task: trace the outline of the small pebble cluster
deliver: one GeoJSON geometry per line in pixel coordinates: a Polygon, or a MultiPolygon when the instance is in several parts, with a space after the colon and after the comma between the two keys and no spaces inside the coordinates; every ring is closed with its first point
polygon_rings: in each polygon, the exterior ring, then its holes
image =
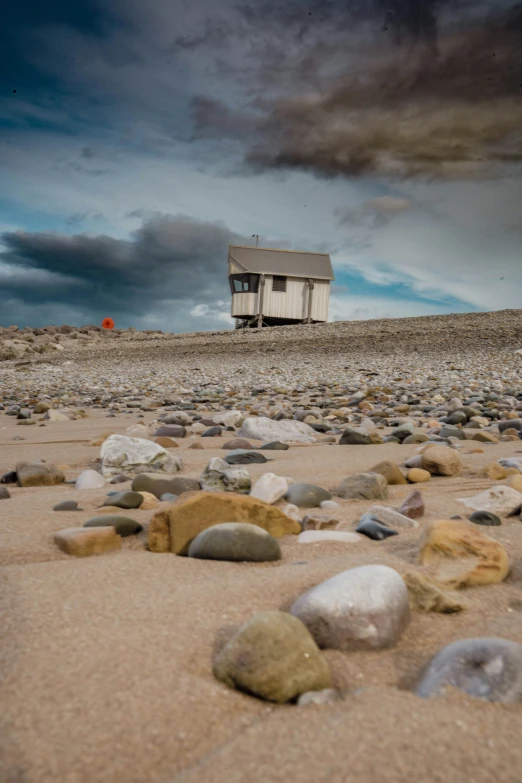
{"type": "MultiPolygon", "coordinates": [[[[206,560],[259,563],[285,560],[280,539],[293,535],[303,545],[325,540],[352,547],[367,539],[377,543],[418,527],[418,565],[403,574],[384,565],[367,564],[341,572],[299,596],[288,612],[268,611],[252,616],[214,658],[214,675],[226,685],[277,703],[319,704],[342,699],[322,650],[361,651],[395,647],[409,625],[412,611],[452,613],[466,610],[459,591],[467,587],[503,582],[511,565],[505,547],[485,533],[484,526],[498,527],[522,512],[522,354],[512,347],[485,361],[480,351],[464,361],[369,356],[356,370],[341,356],[307,358],[297,349],[284,358],[252,354],[240,366],[234,353],[224,365],[222,356],[184,359],[176,366],[148,355],[153,349],[145,338],[123,336],[128,347],[143,342],[134,362],[129,348],[126,364],[110,350],[91,362],[60,356],[53,362],[21,361],[35,354],[64,354],[73,342],[114,342],[122,334],[88,328],[52,327],[46,330],[2,330],[0,420],[13,416],[18,426],[55,426],[54,422],[81,419],[97,411],[109,419],[153,412],[151,423],[134,422],[124,434],[111,432],[110,424],[94,444],[100,447],[98,463],[74,478],[75,489],[98,490],[109,484],[127,486],[108,493],[97,515],[77,526],[57,530],[53,541],[65,554],[82,557],[120,550],[123,538],[144,534],[148,550],[206,560]],[[475,495],[460,498],[467,517],[424,523],[423,484],[461,475],[463,446],[483,452],[490,444],[521,442],[521,455],[492,461],[483,472],[491,486],[475,495]],[[344,449],[375,448],[375,465],[365,472],[348,475],[333,489],[294,480],[278,471],[277,452],[304,446],[344,449]],[[198,479],[186,477],[178,441],[189,439],[192,448],[202,448],[203,438],[215,438],[223,456],[211,458],[198,479]],[[335,517],[341,503],[364,499],[374,503],[350,529],[335,517]],[[378,458],[380,443],[416,446],[416,455],[396,462],[378,458]],[[390,487],[410,484],[411,493],[398,509],[388,506],[390,487]],[[136,509],[152,511],[146,528],[124,512],[136,509]],[[254,482],[247,466],[271,461],[266,472],[254,482]]],[[[502,702],[522,701],[522,647],[507,639],[462,640],[443,648],[427,666],[415,690],[423,698],[441,695],[448,684],[476,697],[502,702]]],[[[8,500],[16,489],[66,484],[61,468],[40,460],[15,464],[0,477],[0,499],[8,500]]],[[[55,511],[82,511],[70,495],[53,507],[55,511]]],[[[157,338],[168,345],[168,334],[157,338]]]]}

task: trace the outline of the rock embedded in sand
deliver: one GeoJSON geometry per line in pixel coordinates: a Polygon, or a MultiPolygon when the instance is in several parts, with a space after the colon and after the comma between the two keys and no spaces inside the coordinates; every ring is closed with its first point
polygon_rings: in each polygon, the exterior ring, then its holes
{"type": "Polygon", "coordinates": [[[409,483],[425,483],[431,479],[431,474],[426,470],[419,468],[412,468],[408,470],[406,478],[409,483]]]}
{"type": "Polygon", "coordinates": [[[67,554],[79,557],[84,557],[113,551],[121,548],[122,541],[121,536],[119,536],[113,526],[88,529],[84,527],[77,527],[65,529],[59,532],[54,535],[54,540],[56,544],[61,550],[67,554]]]}
{"type": "Polygon", "coordinates": [[[142,496],[143,500],[142,504],[139,507],[140,511],[149,510],[154,510],[160,507],[160,503],[158,499],[151,493],[145,492],[138,493],[142,496]]]}
{"type": "Polygon", "coordinates": [[[284,498],[290,503],[300,508],[314,508],[319,507],[321,502],[331,499],[331,494],[326,490],[321,487],[315,485],[302,482],[298,482],[289,486],[284,498]]]}
{"type": "Polygon", "coordinates": [[[20,462],[16,466],[17,481],[21,487],[53,486],[63,483],[65,479],[64,473],[57,467],[51,464],[35,462],[35,463],[20,462]]]}
{"type": "Polygon", "coordinates": [[[370,514],[364,514],[356,528],[356,533],[363,535],[372,540],[380,541],[392,536],[398,535],[397,531],[377,522],[370,514]]]}
{"type": "Polygon", "coordinates": [[[265,441],[273,441],[278,440],[285,443],[292,442],[313,443],[316,439],[316,432],[308,425],[302,422],[286,420],[276,421],[260,416],[258,417],[250,417],[245,420],[237,434],[241,438],[265,441]]]}
{"type": "Polygon", "coordinates": [[[278,476],[272,472],[267,472],[257,481],[250,492],[250,496],[261,500],[267,503],[272,504],[284,497],[288,490],[288,484],[285,478],[278,476]]]}
{"type": "Polygon", "coordinates": [[[333,542],[351,544],[360,542],[361,540],[360,536],[355,533],[347,531],[312,529],[306,529],[297,537],[297,542],[301,544],[319,543],[326,542],[333,542]]]}
{"type": "Polygon", "coordinates": [[[143,529],[141,524],[129,517],[114,515],[101,515],[90,519],[84,523],[84,528],[112,527],[120,537],[126,537],[140,533],[143,529]]]}
{"type": "Polygon", "coordinates": [[[101,506],[108,506],[108,505],[125,509],[136,509],[141,507],[143,503],[143,496],[137,492],[129,490],[115,494],[111,493],[107,500],[101,506]]]}
{"type": "Polygon", "coordinates": [[[44,420],[53,421],[70,421],[70,417],[61,412],[50,408],[45,412],[44,417],[43,415],[44,420]]]}
{"type": "Polygon", "coordinates": [[[263,464],[268,461],[266,457],[257,450],[250,450],[239,449],[231,451],[224,458],[224,462],[231,465],[252,464],[263,464]]]}
{"type": "Polygon", "coordinates": [[[193,558],[239,562],[258,562],[275,561],[281,559],[281,550],[278,541],[264,529],[256,525],[234,522],[229,522],[213,526],[199,533],[191,543],[188,552],[188,556],[193,558]]]}
{"type": "Polygon", "coordinates": [[[368,470],[367,473],[377,473],[383,476],[389,485],[400,485],[407,484],[407,481],[405,477],[397,464],[391,461],[383,461],[368,470]]]}
{"type": "Polygon", "coordinates": [[[374,505],[369,510],[364,516],[368,516],[385,526],[395,528],[416,528],[419,526],[417,522],[395,510],[386,506],[374,505]]]}
{"type": "Polygon", "coordinates": [[[339,441],[339,445],[372,445],[372,441],[369,435],[363,432],[361,432],[352,428],[346,428],[343,432],[339,441]]]}
{"type": "Polygon", "coordinates": [[[280,441],[270,441],[272,442],[265,443],[260,446],[260,450],[287,450],[290,448],[288,444],[280,441]]]}
{"type": "Polygon", "coordinates": [[[487,490],[469,498],[459,498],[459,501],[469,508],[479,511],[490,511],[500,517],[507,517],[515,514],[522,508],[522,494],[511,487],[500,485],[487,490]]]}
{"type": "Polygon", "coordinates": [[[440,520],[429,524],[421,536],[420,545],[420,562],[424,565],[429,566],[436,580],[447,586],[457,588],[502,582],[507,575],[510,567],[508,556],[503,546],[498,542],[487,536],[469,522],[454,520],[440,520]]]}
{"type": "Polygon", "coordinates": [[[483,511],[482,510],[473,512],[468,519],[475,524],[486,526],[501,526],[501,519],[494,513],[487,511],[483,511]]]}
{"type": "Polygon", "coordinates": [[[457,451],[449,447],[436,445],[423,452],[420,467],[428,472],[432,475],[451,476],[455,476],[461,474],[461,458],[457,451]]]}
{"type": "Polygon", "coordinates": [[[0,499],[9,499],[12,497],[11,496],[6,486],[0,486],[0,499]]]}
{"type": "Polygon", "coordinates": [[[243,438],[235,438],[223,444],[221,448],[228,450],[236,450],[241,449],[249,451],[249,450],[253,450],[252,444],[247,440],[243,438]]]}
{"type": "Polygon", "coordinates": [[[345,478],[341,483],[337,491],[337,495],[344,499],[386,499],[388,496],[388,485],[386,479],[381,474],[373,473],[361,473],[345,478]]]}
{"type": "Polygon", "coordinates": [[[97,489],[105,486],[105,479],[98,471],[91,469],[87,469],[80,474],[76,480],[75,487],[78,490],[86,490],[97,489]]]}
{"type": "Polygon", "coordinates": [[[394,569],[381,565],[365,565],[342,572],[313,588],[299,598],[292,607],[291,613],[303,621],[320,647],[344,650],[372,650],[392,647],[396,644],[410,621],[410,612],[407,588],[402,578],[394,569]]]}
{"type": "Polygon", "coordinates": [[[179,444],[174,440],[172,438],[163,436],[158,437],[154,438],[154,442],[163,448],[167,449],[172,448],[179,448],[179,444]]]}
{"type": "Polygon", "coordinates": [[[399,509],[399,513],[411,519],[417,519],[422,517],[425,512],[425,507],[424,500],[420,491],[416,490],[404,500],[399,509]]]}
{"type": "Polygon", "coordinates": [[[303,694],[297,699],[297,706],[312,706],[330,704],[335,704],[342,700],[342,696],[336,689],[330,688],[329,688],[318,691],[310,691],[303,694]]]}
{"type": "Polygon", "coordinates": [[[119,473],[124,469],[128,473],[134,474],[149,470],[171,473],[180,470],[182,466],[180,458],[171,454],[156,443],[145,439],[133,438],[122,435],[113,434],[102,444],[100,454],[102,461],[102,471],[104,475],[111,475],[119,473]]]}
{"type": "Polygon", "coordinates": [[[513,641],[499,638],[477,638],[458,641],[446,646],[433,658],[425,669],[416,690],[417,695],[423,698],[442,696],[448,688],[456,688],[475,698],[508,704],[522,701],[522,646],[513,641]]]}
{"type": "Polygon", "coordinates": [[[155,429],[153,433],[153,437],[184,438],[188,432],[184,426],[176,425],[162,425],[155,429]]]}
{"type": "Polygon", "coordinates": [[[59,503],[53,506],[53,511],[74,511],[78,510],[78,502],[73,500],[67,500],[59,503]]]}
{"type": "Polygon", "coordinates": [[[249,496],[229,493],[199,492],[178,499],[175,503],[155,513],[150,522],[148,532],[148,541],[149,549],[154,552],[170,552],[183,555],[187,554],[190,543],[200,532],[214,525],[226,522],[239,522],[258,525],[278,539],[284,535],[298,534],[302,531],[299,522],[288,517],[279,509],[249,496]]]}
{"type": "Polygon", "coordinates": [[[331,686],[331,676],[329,667],[306,627],[295,617],[284,612],[269,611],[256,614],[242,626],[216,657],[213,668],[215,677],[229,686],[273,702],[286,703],[307,692],[324,690],[331,686]]]}
{"type": "Polygon", "coordinates": [[[200,491],[201,487],[200,482],[193,478],[170,475],[164,475],[160,473],[140,473],[133,479],[131,487],[134,492],[147,492],[160,499],[164,494],[169,493],[176,496],[186,492],[200,491]]]}
{"type": "Polygon", "coordinates": [[[202,472],[200,479],[201,488],[206,491],[211,492],[233,492],[241,494],[248,494],[251,489],[251,480],[247,469],[240,466],[231,466],[226,462],[220,458],[216,457],[211,460],[202,472]]]}
{"type": "Polygon", "coordinates": [[[420,611],[426,612],[445,613],[454,613],[462,611],[466,608],[463,603],[444,589],[432,579],[425,574],[420,572],[409,572],[403,577],[409,591],[414,607],[420,611]]]}

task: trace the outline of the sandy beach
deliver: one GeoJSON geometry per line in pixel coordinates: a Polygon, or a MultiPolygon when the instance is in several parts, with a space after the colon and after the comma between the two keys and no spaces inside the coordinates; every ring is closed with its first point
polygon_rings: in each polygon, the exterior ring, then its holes
{"type": "MultiPolygon", "coordinates": [[[[10,498],[0,502],[2,651],[0,780],[12,783],[200,783],[275,781],[429,783],[519,783],[522,779],[522,705],[490,703],[457,692],[426,701],[412,693],[423,667],[438,650],[453,641],[476,637],[502,637],[522,644],[522,522],[520,516],[504,518],[500,527],[479,528],[506,548],[512,567],[504,582],[458,591],[466,610],[456,614],[412,612],[412,621],[396,646],[386,650],[360,652],[324,651],[336,688],[345,694],[342,702],[320,706],[277,705],[230,689],[213,677],[212,659],[242,623],[261,610],[287,610],[304,591],[340,572],[364,564],[385,564],[402,574],[418,569],[419,538],[428,523],[470,513],[460,500],[500,483],[483,476],[484,467],[501,459],[522,456],[522,439],[489,443],[460,440],[461,476],[435,476],[425,484],[390,486],[386,505],[397,509],[415,487],[421,490],[427,510],[418,527],[381,541],[298,543],[294,535],[281,538],[282,560],[271,563],[218,562],[147,551],[147,526],[153,512],[136,509],[124,512],[144,526],[142,534],[123,539],[121,551],[79,559],[60,552],[52,537],[60,529],[80,525],[95,514],[111,487],[82,491],[69,484],[25,488],[9,485],[10,498]],[[82,511],[55,512],[52,506],[73,497],[82,511]]],[[[0,474],[12,470],[18,462],[41,459],[60,467],[69,481],[98,464],[101,447],[89,444],[102,434],[126,434],[130,425],[154,422],[163,408],[123,409],[110,419],[104,405],[85,405],[67,385],[100,386],[100,393],[127,382],[126,394],[140,399],[156,397],[153,377],[171,385],[172,393],[207,374],[209,386],[241,367],[237,351],[227,357],[221,345],[241,339],[236,335],[194,339],[199,348],[185,340],[180,356],[182,340],[158,338],[158,349],[147,349],[147,342],[111,340],[107,352],[93,345],[30,364],[7,362],[0,365],[0,474]],[[15,397],[29,406],[47,394],[57,409],[87,411],[84,419],[45,422],[46,426],[19,427],[15,416],[4,415],[15,397]]],[[[386,370],[391,378],[402,362],[404,378],[415,388],[415,373],[439,378],[432,386],[467,386],[474,378],[481,388],[492,388],[492,372],[504,386],[522,386],[522,357],[513,355],[522,346],[520,316],[513,310],[506,327],[488,313],[493,345],[448,344],[445,320],[409,319],[429,323],[429,341],[418,338],[419,356],[410,353],[414,323],[405,339],[390,320],[385,326],[398,354],[386,370]]],[[[419,453],[420,444],[386,443],[350,446],[318,442],[265,453],[272,462],[247,465],[252,482],[268,471],[329,489],[340,507],[334,511],[344,530],[352,530],[375,500],[341,500],[334,491],[345,477],[367,471],[379,461],[403,462],[419,453]]],[[[339,326],[341,347],[334,345],[330,357],[311,342],[277,348],[277,334],[241,336],[252,341],[242,375],[228,375],[228,381],[248,382],[261,369],[269,385],[307,382],[307,374],[328,380],[330,368],[358,364],[366,372],[382,373],[386,345],[371,336],[362,344],[362,325],[353,326],[354,355],[350,355],[350,327],[339,326]]],[[[211,458],[225,456],[222,445],[235,434],[227,431],[214,439],[187,434],[171,452],[184,460],[180,475],[198,479],[211,458]],[[204,448],[190,449],[196,439],[204,448]]],[[[198,412],[219,410],[217,402],[199,402],[198,412]]],[[[394,429],[386,425],[378,430],[384,438],[394,429]]],[[[404,421],[416,416],[402,411],[404,421]]]]}

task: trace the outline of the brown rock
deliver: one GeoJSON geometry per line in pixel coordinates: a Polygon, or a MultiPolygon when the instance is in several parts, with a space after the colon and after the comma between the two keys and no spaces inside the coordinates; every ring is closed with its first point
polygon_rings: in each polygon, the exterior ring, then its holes
{"type": "Polygon", "coordinates": [[[79,557],[84,557],[96,554],[100,554],[121,548],[121,544],[122,540],[113,527],[96,527],[92,528],[77,527],[65,529],[55,534],[54,541],[61,550],[67,554],[79,557]]]}
{"type": "Polygon", "coordinates": [[[428,471],[418,468],[413,468],[408,471],[407,476],[408,482],[413,483],[422,483],[430,480],[431,475],[428,471]]]}
{"type": "Polygon", "coordinates": [[[311,512],[305,516],[302,522],[302,526],[303,530],[319,530],[336,529],[340,522],[338,518],[329,514],[318,514],[311,512]]]}
{"type": "Polygon", "coordinates": [[[491,433],[478,430],[473,436],[470,440],[486,443],[499,443],[499,437],[491,433]]]}
{"type": "Polygon", "coordinates": [[[510,565],[506,551],[500,543],[487,536],[470,523],[458,520],[440,520],[430,524],[423,533],[420,543],[420,561],[431,568],[437,581],[455,588],[501,582],[508,574],[510,565]]]}
{"type": "Polygon", "coordinates": [[[187,448],[192,449],[200,450],[204,449],[204,448],[203,444],[199,441],[195,441],[187,448]]]}
{"type": "Polygon", "coordinates": [[[461,471],[461,461],[459,453],[450,447],[436,445],[431,448],[425,450],[422,455],[421,468],[427,470],[431,475],[454,476],[459,475],[461,471]]]}
{"type": "Polygon", "coordinates": [[[36,414],[43,414],[47,412],[51,407],[49,403],[41,401],[41,402],[36,403],[35,407],[33,412],[36,414]]]}
{"type": "Polygon", "coordinates": [[[144,499],[142,504],[138,507],[140,511],[145,510],[153,510],[160,507],[161,504],[154,494],[144,491],[140,492],[140,493],[144,499]]]}
{"type": "Polygon", "coordinates": [[[150,522],[148,534],[149,549],[154,552],[171,552],[183,555],[187,554],[190,542],[202,531],[214,525],[226,522],[240,522],[258,525],[277,538],[285,535],[301,533],[301,525],[287,516],[279,509],[264,502],[246,495],[218,492],[195,492],[186,494],[165,508],[156,512],[150,522]]]}
{"type": "Polygon", "coordinates": [[[425,512],[425,506],[422,494],[419,490],[416,490],[408,496],[399,508],[400,513],[412,519],[417,519],[423,516],[425,512]]]}
{"type": "Polygon", "coordinates": [[[398,485],[407,484],[407,480],[400,469],[398,465],[391,461],[383,461],[366,471],[372,473],[377,473],[384,476],[389,486],[390,485],[398,485]]]}
{"type": "Polygon", "coordinates": [[[21,462],[16,465],[16,470],[18,482],[21,487],[49,486],[56,485],[63,483],[65,479],[64,473],[54,465],[45,463],[33,463],[21,462]]]}
{"type": "Polygon", "coordinates": [[[505,482],[506,485],[512,488],[521,493],[522,493],[522,474],[518,472],[516,474],[512,474],[505,482]]]}
{"type": "Polygon", "coordinates": [[[251,450],[254,448],[251,443],[247,439],[241,438],[235,438],[228,441],[221,446],[221,448],[229,450],[243,449],[247,450],[251,450]]]}
{"type": "Polygon", "coordinates": [[[420,611],[426,612],[449,613],[454,613],[459,612],[465,609],[465,605],[459,601],[434,581],[425,574],[418,572],[409,572],[403,577],[409,592],[413,607],[420,611]]]}
{"type": "Polygon", "coordinates": [[[154,442],[159,445],[166,449],[173,448],[179,448],[179,444],[173,439],[169,437],[163,436],[159,436],[154,438],[154,442]]]}
{"type": "Polygon", "coordinates": [[[505,468],[501,465],[497,463],[490,463],[482,470],[482,475],[493,480],[501,480],[507,478],[507,473],[505,468]]]}

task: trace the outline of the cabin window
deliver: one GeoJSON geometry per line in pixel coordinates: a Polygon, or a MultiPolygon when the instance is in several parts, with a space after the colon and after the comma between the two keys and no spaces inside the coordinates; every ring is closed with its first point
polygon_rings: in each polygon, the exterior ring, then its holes
{"type": "Polygon", "coordinates": [[[287,278],[283,276],[274,276],[272,283],[272,292],[286,292],[287,278]]]}
{"type": "Polygon", "coordinates": [[[247,273],[243,273],[241,274],[236,274],[230,275],[229,279],[231,291],[232,294],[239,293],[257,293],[259,285],[259,275],[247,273]]]}

